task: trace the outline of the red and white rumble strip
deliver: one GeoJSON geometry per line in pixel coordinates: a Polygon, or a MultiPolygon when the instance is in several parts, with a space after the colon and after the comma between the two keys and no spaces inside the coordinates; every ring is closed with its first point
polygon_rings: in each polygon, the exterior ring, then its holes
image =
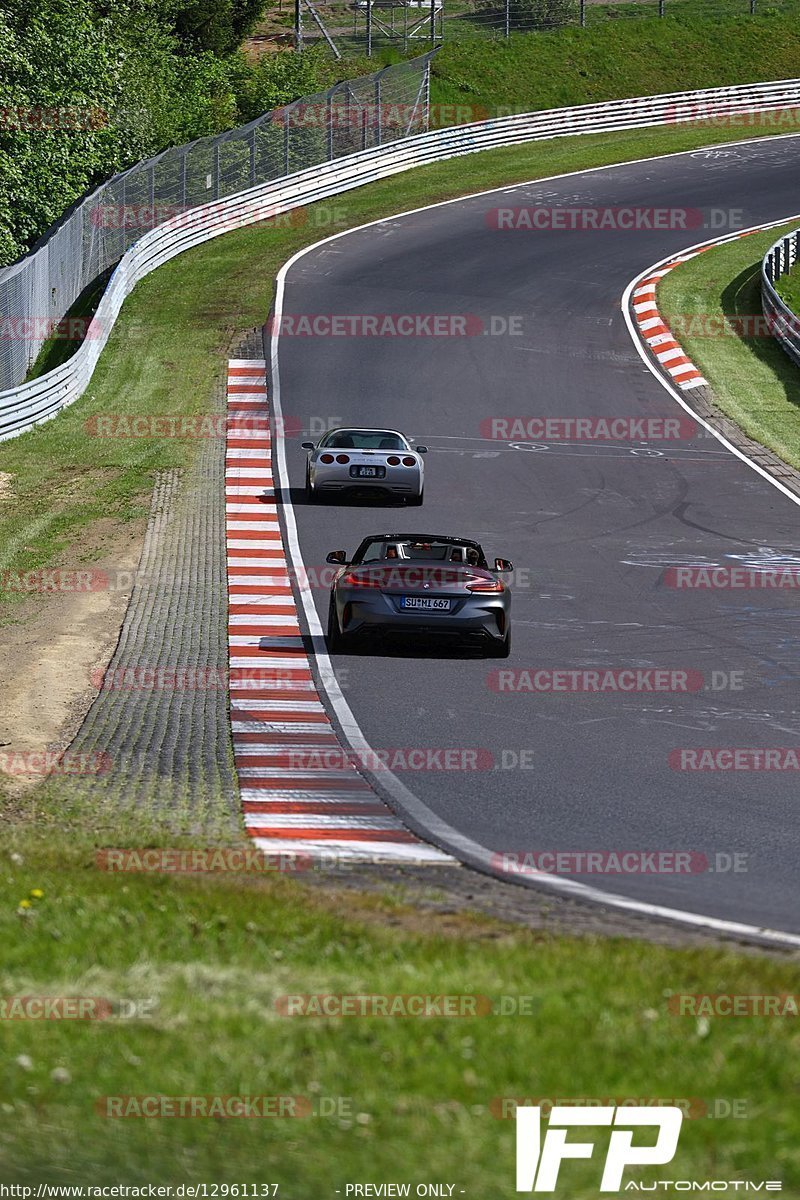
{"type": "Polygon", "coordinates": [[[662,279],[675,268],[725,241],[732,241],[750,234],[756,230],[745,230],[725,238],[715,239],[675,257],[640,280],[632,294],[631,305],[638,332],[663,370],[668,374],[679,388],[686,391],[699,387],[708,386],[708,382],[680,345],[659,311],[656,299],[657,288],[662,279]]]}
{"type": "Polygon", "coordinates": [[[265,361],[232,359],[228,365],[228,407],[226,461],[226,529],[229,612],[230,698],[234,754],[247,830],[262,851],[310,854],[326,858],[385,859],[434,863],[453,861],[448,856],[419,840],[378,797],[365,778],[349,765],[329,769],[327,751],[338,752],[343,761],[342,747],[317,692],[300,628],[279,524],[272,469],[265,361]],[[315,764],[310,767],[293,765],[298,758],[315,764]]]}
{"type": "Polygon", "coordinates": [[[662,368],[683,391],[707,385],[707,381],[676,340],[659,312],[656,300],[656,289],[662,278],[676,267],[699,254],[703,250],[694,250],[677,257],[642,280],[632,294],[632,308],[639,332],[662,368]]]}

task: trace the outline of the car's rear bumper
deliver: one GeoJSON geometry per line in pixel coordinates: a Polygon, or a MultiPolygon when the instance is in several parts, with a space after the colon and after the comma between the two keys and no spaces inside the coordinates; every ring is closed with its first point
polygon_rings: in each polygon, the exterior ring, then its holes
{"type": "Polygon", "coordinates": [[[499,600],[471,601],[456,613],[404,612],[394,611],[383,596],[367,600],[346,595],[340,599],[338,607],[340,627],[344,633],[375,634],[405,634],[430,636],[481,637],[496,640],[504,637],[508,628],[510,616],[508,601],[499,600]]]}
{"type": "Polygon", "coordinates": [[[387,468],[385,476],[378,478],[363,478],[351,476],[348,468],[316,464],[311,470],[310,480],[317,493],[334,493],[370,491],[401,496],[418,496],[423,486],[424,478],[419,468],[387,468]]]}

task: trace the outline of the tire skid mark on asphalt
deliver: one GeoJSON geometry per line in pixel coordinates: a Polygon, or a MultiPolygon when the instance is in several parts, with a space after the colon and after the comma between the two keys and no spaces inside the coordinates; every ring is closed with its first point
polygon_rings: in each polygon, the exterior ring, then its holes
{"type": "Polygon", "coordinates": [[[280,527],[272,469],[265,359],[231,359],[228,364],[227,393],[228,402],[225,488],[231,729],[245,825],[258,847],[266,852],[299,853],[310,856],[439,864],[453,862],[450,856],[424,842],[408,830],[351,764],[319,697],[299,623],[280,527]]]}

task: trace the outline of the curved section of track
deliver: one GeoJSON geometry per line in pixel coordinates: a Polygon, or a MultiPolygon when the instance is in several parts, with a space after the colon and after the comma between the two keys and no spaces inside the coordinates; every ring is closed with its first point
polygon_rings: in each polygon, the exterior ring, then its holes
{"type": "Polygon", "coordinates": [[[796,137],[727,146],[526,184],[399,216],[322,243],[294,259],[285,276],[282,335],[277,339],[282,409],[287,429],[314,429],[333,421],[395,425],[430,446],[424,508],[416,514],[378,504],[313,507],[303,503],[302,433],[287,440],[286,469],[297,539],[323,626],[327,599],[323,562],[329,549],[354,546],[370,531],[407,527],[461,531],[515,561],[514,650],[507,665],[468,654],[390,648],[334,660],[339,684],[359,729],[372,748],[475,748],[490,752],[493,770],[408,770],[401,780],[442,825],[497,854],[653,851],[694,854],[692,872],[649,871],[611,876],[578,871],[568,877],[646,904],[798,934],[796,770],[680,770],[680,751],[723,747],[754,751],[797,747],[800,741],[798,609],[795,590],[675,589],[664,569],[694,564],[745,566],[798,560],[797,506],[703,431],[678,441],[502,440],[487,437],[487,420],[510,416],[674,419],[679,410],[633,347],[619,305],[627,284],[651,262],[685,248],[697,226],[603,230],[499,230],[492,212],[502,208],[691,211],[690,220],[720,221],[723,206],[742,227],[779,219],[795,211],[800,174],[796,137]],[[498,666],[512,671],[690,671],[703,676],[700,690],[627,694],[498,690],[498,666]],[[520,330],[483,336],[288,336],[297,315],[367,314],[477,316],[485,329],[520,330]]]}

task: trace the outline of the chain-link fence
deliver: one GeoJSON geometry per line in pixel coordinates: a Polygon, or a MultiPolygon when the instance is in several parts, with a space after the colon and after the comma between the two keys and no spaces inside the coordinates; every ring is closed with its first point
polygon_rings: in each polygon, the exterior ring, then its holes
{"type": "MultiPolygon", "coordinates": [[[[354,51],[370,53],[382,45],[393,44],[407,53],[414,46],[466,40],[477,37],[509,37],[512,33],[546,31],[569,26],[590,26],[642,17],[717,17],[730,20],[763,14],[767,16],[787,6],[787,0],[624,0],[610,3],[605,0],[298,0],[292,37],[296,46],[326,41],[338,52],[354,51]]],[[[289,29],[290,16],[281,11],[271,17],[289,29]]]]}
{"type": "Polygon", "coordinates": [[[169,149],[112,178],[73,207],[30,254],[17,263],[0,270],[0,392],[21,383],[44,343],[54,336],[76,337],[82,321],[63,319],[88,286],[111,267],[142,234],[167,219],[244,190],[345,155],[390,142],[428,129],[430,53],[370,75],[339,83],[328,91],[307,97],[257,118],[246,126],[169,149]]]}

